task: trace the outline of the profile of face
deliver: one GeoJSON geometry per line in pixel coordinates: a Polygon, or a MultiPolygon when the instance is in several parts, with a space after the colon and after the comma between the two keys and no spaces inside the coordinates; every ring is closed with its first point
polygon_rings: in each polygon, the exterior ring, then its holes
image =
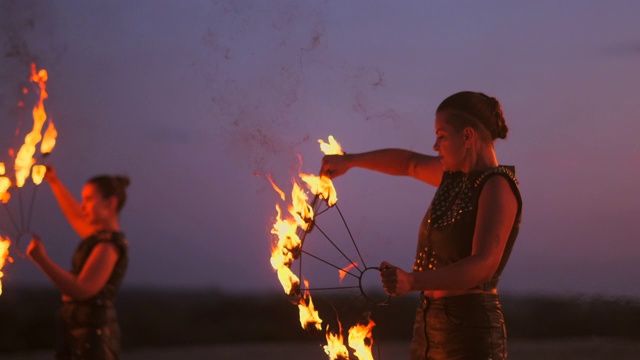
{"type": "Polygon", "coordinates": [[[446,121],[447,115],[446,113],[436,113],[435,126],[436,140],[432,148],[439,154],[442,165],[444,171],[458,171],[462,169],[468,152],[466,146],[464,132],[462,131],[458,131],[446,121]]]}
{"type": "Polygon", "coordinates": [[[115,197],[105,198],[95,185],[88,182],[82,189],[82,200],[81,207],[83,215],[88,222],[93,225],[99,225],[104,223],[110,219],[116,213],[115,209],[116,201],[115,197]]]}

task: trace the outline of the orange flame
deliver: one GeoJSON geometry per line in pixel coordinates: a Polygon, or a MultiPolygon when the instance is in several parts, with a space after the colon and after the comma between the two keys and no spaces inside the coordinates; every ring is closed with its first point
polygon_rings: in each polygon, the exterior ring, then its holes
{"type": "Polygon", "coordinates": [[[358,262],[354,262],[341,269],[339,271],[340,282],[341,282],[345,279],[344,278],[349,271],[350,270],[358,266],[358,262]]]}
{"type": "Polygon", "coordinates": [[[327,200],[327,206],[333,206],[337,201],[337,194],[332,182],[330,178],[323,176],[318,176],[311,174],[302,174],[298,174],[302,180],[307,184],[311,192],[318,195],[321,198],[327,200]]]}
{"type": "Polygon", "coordinates": [[[8,191],[11,185],[11,181],[8,177],[4,176],[0,176],[0,202],[5,203],[7,203],[10,199],[10,195],[8,191]]]}
{"type": "Polygon", "coordinates": [[[307,202],[308,198],[306,194],[302,188],[295,182],[291,193],[292,203],[289,209],[290,214],[292,215],[301,229],[306,231],[314,217],[313,209],[307,202]]]}
{"type": "Polygon", "coordinates": [[[275,183],[272,179],[270,174],[267,174],[266,176],[268,180],[276,192],[278,192],[283,202],[284,200],[285,202],[285,194],[275,183]]]}
{"type": "Polygon", "coordinates": [[[371,333],[372,329],[376,324],[370,319],[368,325],[364,325],[358,324],[350,328],[348,337],[349,347],[354,350],[354,355],[360,360],[373,360],[373,356],[371,353],[371,348],[373,344],[373,338],[371,333]]]}
{"type": "Polygon", "coordinates": [[[34,165],[32,168],[32,179],[34,183],[34,184],[39,185],[42,181],[43,180],[46,173],[46,166],[44,165],[34,165]]]}
{"type": "Polygon", "coordinates": [[[48,126],[44,134],[41,145],[41,153],[44,155],[50,154],[55,146],[56,142],[56,138],[58,134],[56,129],[52,120],[49,120],[48,126]]]}
{"type": "Polygon", "coordinates": [[[338,334],[330,333],[327,326],[326,334],[327,344],[323,347],[326,354],[329,355],[330,360],[342,360],[349,359],[349,355],[348,350],[344,344],[344,341],[342,333],[342,328],[340,322],[338,322],[340,328],[338,334]]]}
{"type": "Polygon", "coordinates": [[[341,146],[335,139],[332,135],[329,135],[328,139],[328,143],[326,143],[321,139],[317,140],[320,144],[321,151],[326,155],[344,155],[344,151],[343,153],[341,146]]]}
{"type": "Polygon", "coordinates": [[[5,165],[3,162],[0,162],[0,175],[5,175],[5,170],[6,172],[5,165]]]}
{"type": "Polygon", "coordinates": [[[1,271],[5,264],[6,259],[10,262],[14,261],[9,256],[9,250],[8,250],[11,243],[11,242],[7,237],[6,239],[1,236],[0,237],[0,296],[2,293],[2,278],[5,274],[1,271]]]}
{"type": "Polygon", "coordinates": [[[277,242],[272,248],[271,265],[278,272],[278,276],[286,294],[290,294],[295,285],[300,283],[297,277],[291,272],[289,268],[293,261],[297,252],[300,248],[301,242],[296,233],[297,225],[295,221],[291,219],[282,220],[281,215],[280,205],[276,205],[277,214],[276,221],[273,226],[271,233],[277,236],[277,242]]]}
{"type": "Polygon", "coordinates": [[[32,113],[34,124],[31,132],[26,135],[24,143],[19,150],[16,156],[14,168],[15,168],[16,186],[21,188],[24,184],[26,179],[29,175],[32,166],[35,162],[33,155],[35,154],[36,146],[42,138],[41,131],[47,116],[44,107],[44,101],[48,96],[46,89],[46,82],[49,78],[46,70],[42,69],[36,72],[36,66],[34,62],[31,67],[31,76],[30,81],[38,83],[40,88],[40,97],[37,103],[34,107],[32,113]]]}
{"type": "MultiPolygon", "coordinates": [[[[322,330],[322,321],[317,310],[315,310],[311,296],[308,290],[305,290],[305,294],[300,300],[298,305],[299,309],[299,316],[301,325],[303,329],[308,329],[314,327],[318,330],[322,330]]],[[[309,288],[309,283],[305,280],[304,282],[307,289],[309,288]]]]}
{"type": "MultiPolygon", "coordinates": [[[[299,176],[307,185],[312,193],[327,201],[327,206],[333,206],[337,201],[337,194],[332,182],[328,177],[300,173],[299,176]]],[[[322,152],[326,155],[344,155],[341,146],[331,134],[328,138],[328,144],[321,139],[318,140],[322,152]]]]}

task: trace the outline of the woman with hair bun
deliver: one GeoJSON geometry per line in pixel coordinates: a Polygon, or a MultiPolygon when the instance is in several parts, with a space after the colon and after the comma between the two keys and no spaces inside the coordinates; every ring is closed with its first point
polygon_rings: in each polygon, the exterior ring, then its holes
{"type": "Polygon", "coordinates": [[[522,200],[513,167],[499,165],[494,148],[494,140],[506,138],[508,131],[499,101],[480,92],[463,91],[449,96],[438,106],[435,116],[435,130],[436,138],[433,149],[439,156],[425,155],[402,149],[385,149],[355,154],[324,156],[320,174],[333,178],[343,174],[355,166],[392,175],[409,176],[438,188],[419,228],[417,249],[412,271],[408,272],[385,261],[380,266],[382,286],[389,295],[400,296],[413,291],[421,292],[421,300],[417,310],[410,353],[412,359],[505,359],[507,355],[507,339],[503,315],[497,289],[499,278],[507,262],[519,230],[521,218],[522,200]]]}
{"type": "Polygon", "coordinates": [[[27,249],[28,256],[49,278],[62,294],[63,305],[57,315],[58,331],[56,345],[56,359],[88,359],[95,360],[118,359],[120,348],[120,330],[114,306],[115,296],[120,287],[128,265],[128,244],[119,226],[119,214],[126,201],[126,188],[129,184],[128,177],[103,175],[92,178],[82,188],[82,200],[80,204],[59,179],[52,167],[48,167],[45,176],[62,211],[72,227],[82,239],[73,255],[71,270],[67,271],[56,264],[47,255],[44,246],[38,237],[33,238],[27,249]]]}

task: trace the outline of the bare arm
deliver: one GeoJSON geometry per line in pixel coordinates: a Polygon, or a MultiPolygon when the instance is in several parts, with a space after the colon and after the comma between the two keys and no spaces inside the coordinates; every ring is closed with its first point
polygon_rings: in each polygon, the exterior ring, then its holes
{"type": "Polygon", "coordinates": [[[48,257],[40,240],[34,237],[26,252],[32,260],[50,279],[57,288],[62,292],[63,296],[71,298],[75,300],[84,300],[93,297],[105,286],[118,259],[118,252],[113,244],[105,243],[101,243],[95,246],[88,258],[80,274],[76,276],[59,266],[48,257]]]}
{"type": "Polygon", "coordinates": [[[81,238],[85,238],[92,234],[94,231],[93,227],[87,223],[82,213],[82,209],[80,204],[57,176],[55,171],[52,167],[48,166],[45,178],[49,184],[56,199],[63,213],[72,227],[81,238]]]}
{"type": "Polygon", "coordinates": [[[439,157],[426,155],[402,149],[382,149],[369,152],[353,154],[339,155],[329,155],[324,157],[320,174],[332,178],[340,176],[353,167],[358,167],[376,171],[391,175],[406,176],[410,176],[424,182],[435,186],[439,185],[443,172],[439,157]]]}
{"type": "Polygon", "coordinates": [[[385,290],[394,295],[402,295],[410,291],[439,290],[462,290],[469,289],[490,280],[500,263],[518,208],[517,201],[507,180],[499,176],[494,176],[487,181],[480,196],[472,252],[470,256],[455,263],[434,271],[424,271],[408,273],[387,263],[382,263],[381,268],[385,269],[381,274],[385,290]]]}

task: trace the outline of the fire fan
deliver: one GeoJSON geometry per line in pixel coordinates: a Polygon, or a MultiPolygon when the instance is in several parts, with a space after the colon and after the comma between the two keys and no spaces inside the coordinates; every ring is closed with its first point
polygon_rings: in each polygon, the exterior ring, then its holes
{"type": "MultiPolygon", "coordinates": [[[[34,235],[31,229],[31,218],[38,188],[46,173],[46,167],[41,164],[36,164],[38,154],[42,159],[50,154],[56,143],[57,132],[51,119],[47,118],[44,106],[44,101],[48,96],[46,89],[46,83],[48,79],[47,71],[43,69],[37,70],[35,62],[31,67],[30,82],[37,84],[36,92],[38,95],[38,99],[32,111],[33,125],[30,131],[24,137],[24,141],[17,152],[10,148],[8,154],[13,158],[14,168],[7,168],[4,162],[0,162],[0,202],[6,216],[6,221],[0,222],[0,269],[1,270],[6,260],[12,261],[9,255],[9,247],[13,243],[13,249],[24,258],[25,255],[18,246],[20,240],[25,236],[34,235]],[[49,124],[43,134],[42,132],[47,119],[49,124]],[[37,145],[40,145],[39,154],[37,150],[37,145]]],[[[29,94],[29,88],[23,88],[23,94],[29,94]]],[[[17,127],[16,138],[20,133],[20,126],[17,127]]],[[[22,100],[17,106],[24,107],[22,100]]],[[[4,275],[0,272],[0,278],[4,275]]]]}
{"type": "MultiPolygon", "coordinates": [[[[299,308],[301,328],[311,331],[324,331],[328,343],[323,348],[331,360],[342,359],[349,359],[349,351],[345,345],[341,321],[338,317],[352,317],[338,315],[338,309],[331,307],[336,314],[337,330],[327,325],[323,328],[323,321],[320,316],[320,312],[313,303],[311,292],[324,290],[338,292],[350,290],[357,293],[354,299],[364,299],[367,307],[387,304],[389,296],[376,296],[365,287],[365,277],[380,270],[376,267],[367,267],[345,218],[337,205],[337,194],[332,182],[328,177],[300,173],[298,176],[301,181],[294,179],[288,211],[288,216],[283,216],[280,205],[276,204],[277,215],[271,231],[273,238],[271,257],[271,265],[276,271],[285,292],[299,308]],[[312,286],[303,276],[303,257],[309,258],[327,268],[336,270],[340,283],[336,286],[312,286]],[[327,214],[334,208],[337,219],[344,227],[348,240],[340,242],[317,222],[320,215],[327,214]],[[333,255],[325,248],[319,247],[314,238],[315,250],[309,250],[307,236],[312,230],[329,243],[333,255]],[[346,277],[351,278],[355,284],[351,285],[343,284],[346,277]],[[327,260],[329,256],[338,257],[337,261],[327,260]],[[308,192],[313,195],[313,199],[309,202],[308,192]],[[345,247],[351,248],[351,256],[345,247]],[[347,266],[339,266],[346,262],[347,266]]],[[[373,341],[372,329],[376,324],[370,319],[371,310],[362,312],[365,316],[356,317],[355,324],[348,330],[348,344],[354,355],[360,360],[374,360],[371,352],[373,341]]],[[[340,145],[331,135],[326,143],[319,139],[321,149],[325,155],[344,155],[340,145]]],[[[280,195],[281,201],[286,201],[285,193],[268,177],[273,187],[280,195]]],[[[351,306],[349,312],[358,312],[351,306]]]]}

